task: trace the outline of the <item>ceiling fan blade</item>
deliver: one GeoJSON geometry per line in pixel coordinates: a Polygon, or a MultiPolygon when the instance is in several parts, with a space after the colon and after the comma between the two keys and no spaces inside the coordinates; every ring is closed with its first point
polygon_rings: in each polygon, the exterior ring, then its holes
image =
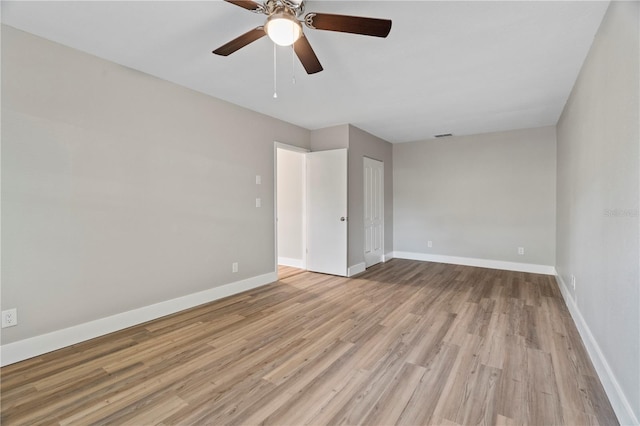
{"type": "Polygon", "coordinates": [[[352,16],[321,13],[308,13],[305,17],[305,24],[310,28],[315,29],[342,32],[372,36],[381,37],[387,37],[390,31],[392,25],[392,21],[387,19],[382,19],[352,16]]]}
{"type": "Polygon", "coordinates": [[[295,52],[302,64],[308,74],[313,74],[319,72],[323,70],[323,68],[319,61],[308,40],[303,34],[293,45],[295,52]]]}
{"type": "Polygon", "coordinates": [[[233,4],[254,12],[262,13],[265,9],[263,5],[254,1],[250,0],[224,0],[226,1],[233,4]]]}
{"type": "Polygon", "coordinates": [[[266,34],[263,27],[257,27],[229,42],[215,50],[212,53],[223,56],[227,56],[242,48],[251,43],[265,36],[266,34]]]}

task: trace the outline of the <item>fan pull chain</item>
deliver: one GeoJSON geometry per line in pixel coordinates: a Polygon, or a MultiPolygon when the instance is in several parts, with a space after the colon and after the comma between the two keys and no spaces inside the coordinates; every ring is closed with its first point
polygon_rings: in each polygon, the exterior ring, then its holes
{"type": "Polygon", "coordinates": [[[277,91],[277,64],[276,59],[277,61],[277,54],[276,45],[277,44],[273,43],[273,48],[274,56],[273,54],[274,60],[274,91],[273,98],[276,99],[278,98],[277,91]]]}

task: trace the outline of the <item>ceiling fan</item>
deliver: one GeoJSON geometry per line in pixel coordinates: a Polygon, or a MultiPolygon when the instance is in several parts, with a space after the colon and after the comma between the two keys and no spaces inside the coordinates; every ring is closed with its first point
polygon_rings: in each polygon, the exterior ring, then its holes
{"type": "Polygon", "coordinates": [[[392,24],[392,20],[353,16],[319,13],[307,13],[302,20],[298,20],[304,12],[305,5],[304,0],[266,0],[262,3],[250,0],[224,0],[255,13],[267,15],[265,25],[253,29],[213,51],[216,55],[227,56],[255,41],[267,35],[277,44],[283,46],[293,45],[294,51],[308,74],[312,74],[322,71],[323,68],[303,32],[301,22],[311,29],[342,32],[380,37],[385,37],[389,34],[392,24]]]}

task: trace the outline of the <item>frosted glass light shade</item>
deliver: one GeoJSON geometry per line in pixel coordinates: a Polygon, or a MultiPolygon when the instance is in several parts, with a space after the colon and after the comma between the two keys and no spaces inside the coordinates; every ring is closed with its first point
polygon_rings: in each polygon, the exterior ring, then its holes
{"type": "Polygon", "coordinates": [[[289,46],[299,39],[302,33],[301,25],[295,18],[288,14],[284,13],[277,13],[269,17],[265,26],[265,30],[266,32],[273,42],[281,46],[289,46]]]}

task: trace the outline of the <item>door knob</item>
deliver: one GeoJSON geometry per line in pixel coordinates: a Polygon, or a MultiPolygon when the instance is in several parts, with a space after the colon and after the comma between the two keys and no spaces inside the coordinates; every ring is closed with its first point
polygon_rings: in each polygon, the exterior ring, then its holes
{"type": "Polygon", "coordinates": [[[341,217],[340,220],[341,221],[343,222],[346,221],[346,217],[341,217]]]}

